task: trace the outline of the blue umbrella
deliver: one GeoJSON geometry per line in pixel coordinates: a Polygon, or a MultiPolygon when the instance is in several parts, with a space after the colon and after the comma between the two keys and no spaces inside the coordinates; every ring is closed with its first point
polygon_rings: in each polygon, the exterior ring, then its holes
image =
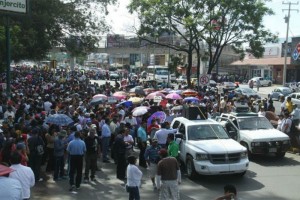
{"type": "Polygon", "coordinates": [[[57,124],[55,125],[64,126],[71,124],[73,121],[70,117],[64,114],[56,114],[52,115],[49,115],[45,120],[46,123],[57,124]]]}
{"type": "Polygon", "coordinates": [[[102,104],[107,101],[105,100],[107,99],[105,99],[101,97],[97,97],[95,98],[90,101],[90,105],[93,106],[100,105],[98,104],[102,104]]]}
{"type": "Polygon", "coordinates": [[[200,101],[198,98],[194,97],[187,97],[183,99],[183,102],[194,102],[199,103],[200,101]]]}
{"type": "Polygon", "coordinates": [[[117,103],[117,107],[121,106],[122,105],[128,108],[129,107],[133,106],[133,105],[132,101],[124,101],[122,102],[118,104],[117,103]]]}
{"type": "Polygon", "coordinates": [[[158,111],[154,113],[148,118],[147,122],[147,126],[150,126],[152,120],[155,119],[159,119],[161,124],[162,123],[165,121],[166,117],[166,116],[165,112],[161,111],[158,111]]]}

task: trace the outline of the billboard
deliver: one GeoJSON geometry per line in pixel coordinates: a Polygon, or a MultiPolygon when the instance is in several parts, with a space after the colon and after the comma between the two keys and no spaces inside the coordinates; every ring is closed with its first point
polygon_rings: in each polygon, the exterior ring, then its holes
{"type": "Polygon", "coordinates": [[[3,12],[10,12],[22,14],[26,14],[28,10],[28,1],[30,0],[0,0],[0,11],[3,12]]]}

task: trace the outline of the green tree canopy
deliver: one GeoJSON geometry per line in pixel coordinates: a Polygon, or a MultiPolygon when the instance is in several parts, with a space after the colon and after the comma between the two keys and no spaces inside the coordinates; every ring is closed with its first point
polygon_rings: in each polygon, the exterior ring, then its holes
{"type": "MultiPolygon", "coordinates": [[[[105,21],[105,17],[107,14],[107,6],[116,2],[116,0],[34,0],[30,0],[30,11],[29,15],[20,17],[16,16],[11,16],[10,19],[11,42],[12,48],[11,52],[12,60],[30,59],[37,60],[44,59],[47,53],[51,48],[59,46],[66,46],[72,55],[87,53],[96,47],[100,39],[100,34],[108,30],[109,28],[105,21]],[[70,44],[70,41],[74,41],[79,45],[73,48],[75,44],[70,44]]],[[[4,21],[0,21],[0,48],[5,49],[4,21]]],[[[0,58],[3,66],[5,53],[1,53],[0,58]]]]}

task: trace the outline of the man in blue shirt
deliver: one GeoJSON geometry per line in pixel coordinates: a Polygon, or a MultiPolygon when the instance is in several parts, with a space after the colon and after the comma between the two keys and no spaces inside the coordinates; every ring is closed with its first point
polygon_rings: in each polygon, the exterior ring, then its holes
{"type": "Polygon", "coordinates": [[[147,135],[146,131],[147,123],[146,121],[143,121],[138,129],[138,146],[140,150],[139,159],[139,166],[141,166],[145,168],[147,168],[147,164],[146,163],[145,158],[144,156],[147,145],[147,135]]]}
{"type": "Polygon", "coordinates": [[[111,136],[111,132],[109,124],[110,124],[110,120],[107,118],[106,117],[105,122],[102,126],[102,133],[101,137],[102,147],[102,161],[106,163],[109,163],[108,153],[109,149],[109,145],[111,136]]]}
{"type": "Polygon", "coordinates": [[[84,142],[80,138],[80,132],[78,131],[76,131],[74,137],[75,135],[75,139],[71,141],[68,145],[67,150],[69,154],[70,158],[70,170],[69,175],[70,181],[69,179],[70,187],[71,185],[70,191],[74,191],[75,189],[74,180],[74,176],[76,172],[76,188],[79,190],[82,179],[83,158],[83,157],[86,151],[86,146],[84,142]]]}

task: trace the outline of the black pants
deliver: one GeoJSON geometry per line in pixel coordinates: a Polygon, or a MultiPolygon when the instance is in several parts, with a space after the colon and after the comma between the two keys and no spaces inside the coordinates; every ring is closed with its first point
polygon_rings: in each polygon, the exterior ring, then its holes
{"type": "Polygon", "coordinates": [[[140,142],[139,145],[140,152],[139,157],[139,165],[143,167],[147,167],[147,166],[144,156],[147,145],[147,143],[145,142],[140,142]]]}
{"type": "Polygon", "coordinates": [[[69,182],[72,187],[74,184],[74,176],[76,172],[76,184],[75,182],[76,187],[80,187],[80,186],[82,179],[83,160],[83,155],[70,155],[70,163],[69,182]]]}
{"type": "Polygon", "coordinates": [[[95,174],[97,166],[97,155],[96,153],[94,154],[86,154],[85,159],[85,164],[86,162],[85,169],[85,175],[84,179],[89,179],[89,170],[91,170],[91,174],[90,178],[92,179],[95,178],[95,174]]]}
{"type": "Polygon", "coordinates": [[[47,146],[47,153],[48,159],[46,169],[47,172],[50,172],[54,170],[54,163],[55,165],[54,156],[54,148],[48,148],[47,146]]]}
{"type": "Polygon", "coordinates": [[[122,180],[125,179],[126,170],[127,164],[125,157],[125,153],[118,153],[117,156],[117,178],[122,180]]]}
{"type": "Polygon", "coordinates": [[[40,171],[42,160],[42,155],[37,155],[36,153],[32,152],[29,155],[29,166],[32,170],[35,176],[35,180],[38,181],[40,178],[40,171]]]}

